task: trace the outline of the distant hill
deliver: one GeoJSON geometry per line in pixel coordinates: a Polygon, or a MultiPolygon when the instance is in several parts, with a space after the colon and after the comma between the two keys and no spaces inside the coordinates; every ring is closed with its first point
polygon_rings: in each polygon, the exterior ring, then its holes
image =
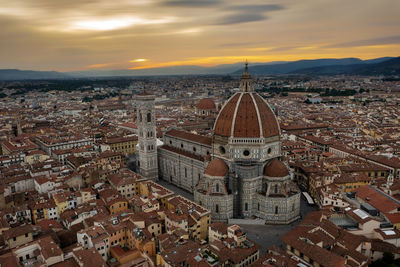
{"type": "Polygon", "coordinates": [[[395,57],[383,57],[374,59],[366,60],[365,60],[362,62],[370,64],[377,63],[378,63],[389,60],[389,59],[393,59],[395,57]]]}
{"type": "Polygon", "coordinates": [[[29,70],[7,69],[0,69],[0,80],[29,80],[50,79],[57,79],[69,78],[71,77],[66,74],[62,73],[53,71],[35,71],[29,70]]]}
{"type": "MultiPolygon", "coordinates": [[[[339,65],[361,64],[363,61],[357,58],[346,58],[342,59],[326,59],[306,60],[302,60],[280,64],[268,65],[250,66],[249,69],[250,73],[257,75],[268,75],[287,74],[303,69],[307,68],[324,66],[339,65]]],[[[242,70],[238,70],[233,74],[241,74],[242,70]]]]}
{"type": "MultiPolygon", "coordinates": [[[[175,66],[158,68],[140,69],[132,70],[134,69],[110,70],[94,70],[82,71],[68,72],[67,74],[72,76],[79,77],[93,77],[116,76],[144,76],[167,75],[208,75],[212,74],[217,75],[224,75],[229,74],[243,68],[243,63],[236,63],[232,64],[227,64],[219,65],[212,67],[206,67],[189,65],[183,66],[175,66]]],[[[253,65],[266,64],[264,63],[253,63],[253,65]]],[[[274,64],[273,62],[268,64],[274,64]]]]}
{"type": "Polygon", "coordinates": [[[291,72],[291,74],[295,74],[312,75],[310,76],[319,75],[363,75],[368,76],[387,75],[400,75],[400,57],[396,57],[398,58],[393,58],[382,61],[377,60],[368,62],[378,62],[376,63],[367,63],[363,62],[362,64],[342,65],[321,66],[315,67],[302,69],[291,72]]]}
{"type": "MultiPolygon", "coordinates": [[[[296,75],[338,75],[342,74],[349,75],[399,75],[399,58],[389,57],[385,57],[367,60],[363,60],[356,58],[330,59],[303,60],[287,62],[251,63],[249,67],[251,73],[258,76],[273,75],[283,75],[287,74],[296,75]]],[[[51,79],[86,78],[87,77],[118,77],[141,76],[176,75],[241,75],[243,68],[243,62],[232,64],[225,64],[212,67],[190,66],[177,66],[158,68],[130,70],[131,69],[113,70],[98,70],[67,72],[64,73],[52,71],[38,71],[10,69],[0,69],[0,80],[28,80],[51,79]]]]}

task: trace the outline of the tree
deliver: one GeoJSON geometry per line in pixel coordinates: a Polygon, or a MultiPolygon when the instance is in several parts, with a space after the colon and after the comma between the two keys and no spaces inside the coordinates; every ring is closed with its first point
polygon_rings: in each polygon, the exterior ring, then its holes
{"type": "Polygon", "coordinates": [[[82,100],[82,102],[91,102],[92,100],[87,96],[85,96],[82,100]]]}

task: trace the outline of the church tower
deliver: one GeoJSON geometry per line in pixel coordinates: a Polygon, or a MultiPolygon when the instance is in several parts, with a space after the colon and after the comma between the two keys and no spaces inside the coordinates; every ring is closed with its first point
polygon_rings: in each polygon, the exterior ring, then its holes
{"type": "Polygon", "coordinates": [[[139,155],[139,161],[138,163],[141,176],[142,175],[146,178],[154,180],[158,180],[157,146],[156,131],[156,122],[154,104],[155,106],[155,96],[147,93],[144,91],[135,97],[136,101],[137,117],[139,149],[138,153],[139,155]]]}

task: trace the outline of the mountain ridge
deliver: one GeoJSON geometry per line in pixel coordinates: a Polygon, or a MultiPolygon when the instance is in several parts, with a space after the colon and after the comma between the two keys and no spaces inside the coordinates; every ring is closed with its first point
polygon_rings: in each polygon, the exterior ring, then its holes
{"type": "MultiPolygon", "coordinates": [[[[341,74],[362,75],[398,75],[400,71],[398,70],[397,61],[390,61],[394,59],[400,59],[400,57],[382,57],[373,59],[363,60],[356,58],[328,59],[301,60],[285,62],[279,61],[264,63],[254,63],[250,64],[249,69],[252,74],[257,76],[274,75],[337,75],[341,74]]],[[[128,69],[116,70],[101,70],[83,71],[67,72],[45,71],[10,69],[0,69],[0,80],[23,80],[58,79],[69,79],[111,77],[129,77],[175,75],[240,75],[243,70],[243,63],[235,63],[231,64],[224,64],[211,67],[193,66],[178,66],[158,68],[132,70],[128,69]]]]}

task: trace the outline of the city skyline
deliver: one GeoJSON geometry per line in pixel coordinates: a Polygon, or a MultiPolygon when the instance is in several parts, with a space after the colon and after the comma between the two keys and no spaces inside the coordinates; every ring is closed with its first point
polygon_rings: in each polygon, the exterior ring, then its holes
{"type": "Polygon", "coordinates": [[[111,69],[136,69],[188,65],[209,66],[239,62],[247,59],[252,62],[290,61],[304,59],[356,57],[366,59],[388,56],[397,56],[400,46],[400,35],[395,34],[400,31],[400,23],[396,12],[400,7],[400,2],[391,0],[379,1],[313,1],[247,1],[245,5],[237,1],[205,0],[133,1],[121,0],[111,1],[51,1],[47,0],[29,1],[0,1],[0,21],[3,26],[0,32],[0,58],[0,68],[9,68],[65,71],[111,69]]]}

